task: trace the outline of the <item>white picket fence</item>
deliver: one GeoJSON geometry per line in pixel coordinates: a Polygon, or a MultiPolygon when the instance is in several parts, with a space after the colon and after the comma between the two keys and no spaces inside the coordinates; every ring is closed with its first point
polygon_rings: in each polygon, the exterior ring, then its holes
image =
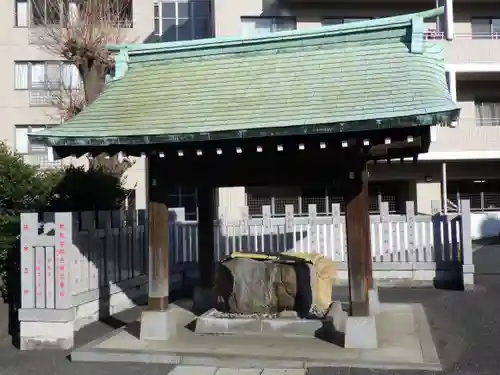
{"type": "MultiPolygon", "coordinates": [[[[286,212],[292,212],[283,218],[272,217],[268,206],[263,206],[263,217],[259,219],[248,219],[246,206],[242,208],[242,219],[237,221],[226,221],[222,215],[214,226],[216,261],[220,260],[234,252],[273,253],[288,251],[314,253],[319,253],[337,262],[347,262],[347,240],[345,222],[345,217],[340,215],[339,205],[332,205],[332,215],[323,217],[315,215],[315,205],[310,205],[308,217],[293,217],[293,206],[286,206],[286,212]]],[[[387,203],[382,203],[380,215],[370,215],[372,253],[374,262],[397,263],[460,261],[461,247],[463,237],[461,216],[465,213],[446,215],[440,215],[436,207],[436,215],[413,215],[413,202],[407,202],[407,213],[403,215],[389,215],[387,203]]],[[[198,225],[196,221],[185,221],[183,208],[175,210],[174,220],[170,222],[171,264],[179,264],[198,261],[197,247],[198,225]]],[[[466,233],[464,241],[471,241],[466,233]]]]}
{"type": "MultiPolygon", "coordinates": [[[[115,212],[56,213],[43,215],[45,219],[39,222],[38,214],[22,214],[21,259],[22,306],[28,308],[67,308],[95,297],[97,291],[111,286],[142,284],[146,282],[148,266],[144,212],[115,212]]],[[[407,202],[407,212],[403,215],[389,215],[387,203],[382,204],[380,215],[371,215],[371,240],[374,269],[381,263],[386,271],[425,269],[435,272],[439,268],[460,264],[472,265],[469,201],[463,201],[462,213],[442,216],[434,202],[434,216],[414,215],[414,202],[407,202]]],[[[251,252],[275,254],[286,251],[320,253],[337,262],[340,270],[346,269],[347,255],[347,242],[345,224],[345,217],[341,215],[339,205],[332,205],[332,216],[316,216],[316,206],[310,205],[307,218],[294,216],[293,206],[287,206],[285,217],[271,217],[270,207],[263,207],[263,218],[248,218],[248,209],[243,206],[241,220],[227,221],[222,214],[214,223],[214,242],[215,260],[219,261],[233,252],[251,252]]],[[[183,278],[188,267],[192,277],[196,278],[198,255],[198,223],[184,220],[184,210],[180,208],[170,209],[169,234],[172,282],[177,285],[180,272],[183,278]]],[[[430,274],[418,277],[431,278],[430,274]]]]}

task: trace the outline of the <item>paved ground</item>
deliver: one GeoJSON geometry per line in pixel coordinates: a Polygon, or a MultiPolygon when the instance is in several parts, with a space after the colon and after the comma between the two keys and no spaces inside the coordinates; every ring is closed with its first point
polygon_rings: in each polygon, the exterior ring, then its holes
{"type": "MultiPolygon", "coordinates": [[[[424,304],[433,333],[433,337],[441,360],[445,368],[445,375],[478,375],[497,374],[500,367],[500,303],[500,245],[480,247],[474,254],[477,271],[477,287],[475,292],[463,292],[436,290],[429,288],[410,289],[404,288],[384,289],[379,292],[381,300],[387,302],[419,302],[424,304]]],[[[95,375],[108,374],[131,375],[166,375],[175,368],[168,365],[102,364],[70,363],[66,358],[66,353],[58,352],[37,352],[21,353],[12,347],[9,341],[3,340],[0,344],[0,375],[21,375],[31,372],[41,375],[95,375]]],[[[436,373],[419,371],[385,371],[379,370],[318,368],[309,370],[307,375],[430,375],[436,373]]],[[[136,317],[128,313],[104,323],[100,322],[84,329],[78,334],[78,344],[82,344],[116,328],[124,322],[132,320],[136,317]]],[[[198,375],[193,372],[183,373],[178,367],[177,374],[198,375]]],[[[286,371],[281,374],[271,372],[272,375],[286,375],[286,371]]],[[[241,375],[255,375],[250,373],[246,374],[241,371],[241,375]]]]}

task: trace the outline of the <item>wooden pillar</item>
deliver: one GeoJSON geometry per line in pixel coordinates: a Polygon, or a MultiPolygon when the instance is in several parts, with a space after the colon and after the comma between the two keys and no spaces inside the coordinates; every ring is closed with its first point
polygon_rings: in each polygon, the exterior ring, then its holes
{"type": "Polygon", "coordinates": [[[203,186],[197,188],[198,202],[198,262],[200,281],[200,287],[209,287],[213,286],[214,278],[214,265],[215,261],[214,240],[214,226],[213,226],[215,215],[215,188],[203,186]]]}
{"type": "Polygon", "coordinates": [[[148,196],[148,240],[149,262],[149,283],[148,310],[155,311],[166,311],[168,306],[169,292],[169,259],[168,226],[168,209],[162,198],[161,192],[157,185],[157,167],[156,163],[146,162],[146,176],[148,196]]]}
{"type": "Polygon", "coordinates": [[[346,204],[346,223],[349,283],[350,316],[368,316],[370,311],[369,304],[368,290],[373,287],[372,272],[372,261],[370,241],[370,229],[369,206],[367,173],[364,164],[351,173],[345,196],[346,204]]]}

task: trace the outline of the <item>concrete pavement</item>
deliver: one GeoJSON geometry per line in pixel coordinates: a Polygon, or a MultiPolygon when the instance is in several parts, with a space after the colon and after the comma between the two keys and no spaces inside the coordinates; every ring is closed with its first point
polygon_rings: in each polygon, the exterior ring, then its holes
{"type": "MultiPolygon", "coordinates": [[[[477,275],[476,279],[478,287],[473,292],[464,292],[441,290],[435,290],[431,288],[405,288],[381,289],[380,294],[381,302],[405,302],[422,303],[426,311],[435,344],[442,364],[445,372],[431,372],[419,370],[380,370],[341,368],[315,368],[308,371],[307,375],[430,375],[434,374],[457,375],[482,375],[497,374],[500,367],[500,341],[497,336],[500,331],[500,256],[500,245],[482,247],[474,253],[477,275]]],[[[131,375],[166,375],[176,367],[171,365],[152,365],[117,363],[71,363],[66,358],[67,353],[49,351],[21,353],[11,346],[9,341],[3,340],[0,344],[0,375],[23,375],[29,372],[41,375],[100,375],[108,374],[131,375]]],[[[127,312],[105,322],[99,322],[83,329],[77,336],[78,345],[81,345],[113,330],[128,321],[133,321],[136,317],[133,312],[127,312]]],[[[338,290],[337,294],[344,294],[346,290],[338,290]]]]}

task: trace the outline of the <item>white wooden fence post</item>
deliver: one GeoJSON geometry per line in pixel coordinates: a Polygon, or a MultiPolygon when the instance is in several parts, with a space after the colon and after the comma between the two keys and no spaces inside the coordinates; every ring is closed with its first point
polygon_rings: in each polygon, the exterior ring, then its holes
{"type": "Polygon", "coordinates": [[[316,208],[317,208],[315,204],[308,204],[308,225],[309,227],[307,252],[312,253],[318,252],[318,233],[317,212],[316,208]]]}
{"type": "Polygon", "coordinates": [[[331,205],[332,225],[332,238],[331,242],[334,247],[332,254],[333,255],[332,259],[337,262],[342,262],[347,258],[346,251],[346,247],[344,246],[342,232],[342,226],[340,208],[340,204],[336,203],[331,205]]]}
{"type": "Polygon", "coordinates": [[[418,261],[418,257],[417,250],[415,244],[415,206],[413,201],[406,201],[406,219],[408,227],[408,249],[407,247],[408,254],[405,260],[408,260],[412,262],[414,267],[416,262],[418,261]]]}
{"type": "Polygon", "coordinates": [[[432,260],[436,263],[436,267],[442,263],[444,259],[443,256],[443,238],[441,226],[442,222],[441,202],[437,200],[431,200],[431,207],[433,232],[433,249],[432,260]]]}
{"type": "Polygon", "coordinates": [[[473,252],[472,248],[471,227],[471,223],[470,200],[461,200],[461,242],[462,256],[463,278],[464,288],[470,288],[474,283],[474,275],[473,252]]]}
{"type": "Polygon", "coordinates": [[[390,262],[392,258],[390,243],[391,231],[390,233],[389,210],[389,206],[388,202],[380,202],[380,215],[382,226],[382,262],[390,262]]]}

